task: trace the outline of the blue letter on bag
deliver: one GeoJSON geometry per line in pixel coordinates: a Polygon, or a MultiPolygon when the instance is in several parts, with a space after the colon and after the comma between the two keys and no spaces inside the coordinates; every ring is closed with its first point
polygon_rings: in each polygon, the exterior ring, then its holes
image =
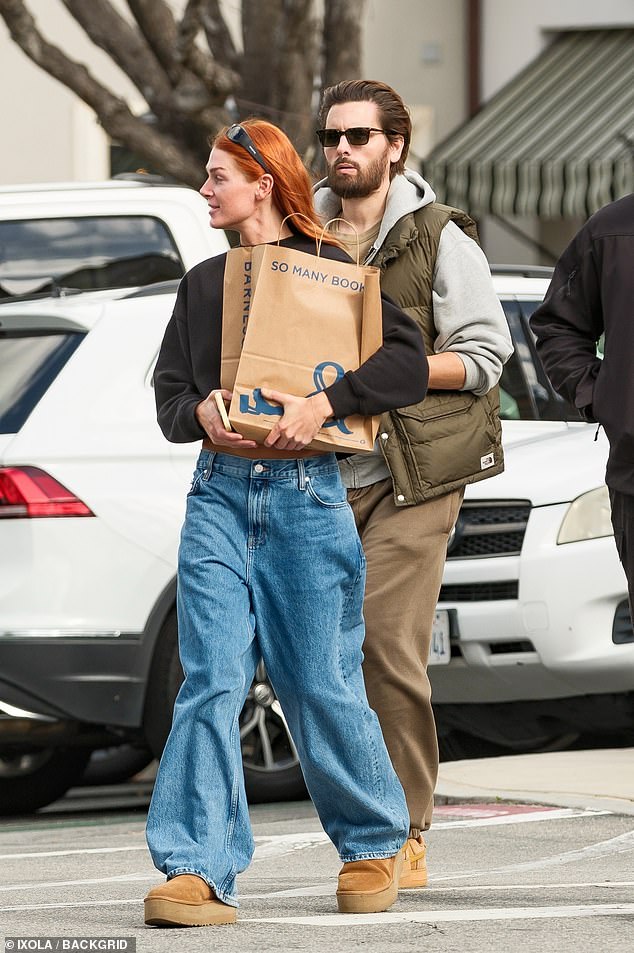
{"type": "MultiPolygon", "coordinates": [[[[326,386],[324,378],[324,371],[328,368],[334,368],[336,375],[335,381],[344,377],[345,373],[341,365],[331,361],[324,361],[315,367],[313,377],[316,390],[307,396],[311,396],[324,390],[326,386]]],[[[344,419],[340,418],[324,423],[322,427],[326,428],[336,426],[344,434],[348,435],[353,432],[345,426],[344,419]]]]}
{"type": "Polygon", "coordinates": [[[252,403],[249,393],[239,395],[239,409],[241,413],[253,415],[277,415],[281,416],[283,413],[283,406],[270,404],[262,395],[260,388],[255,388],[252,393],[252,403]]]}

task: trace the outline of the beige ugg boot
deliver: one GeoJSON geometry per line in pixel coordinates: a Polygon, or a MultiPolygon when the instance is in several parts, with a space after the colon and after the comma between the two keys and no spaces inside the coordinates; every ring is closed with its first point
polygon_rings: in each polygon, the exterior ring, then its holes
{"type": "Polygon", "coordinates": [[[154,888],[149,892],[144,901],[145,915],[145,924],[155,926],[200,926],[233,923],[236,921],[236,908],[226,904],[217,899],[213,891],[203,879],[195,875],[181,874],[154,888]]]}
{"type": "Polygon", "coordinates": [[[337,895],[338,908],[341,913],[371,913],[385,911],[394,903],[398,895],[399,880],[404,861],[404,847],[391,858],[363,860],[345,863],[339,873],[337,895]]]}
{"type": "Polygon", "coordinates": [[[421,888],[427,886],[428,880],[426,861],[426,846],[421,834],[416,838],[410,837],[406,843],[405,848],[405,860],[401,875],[399,887],[403,889],[421,888]]]}

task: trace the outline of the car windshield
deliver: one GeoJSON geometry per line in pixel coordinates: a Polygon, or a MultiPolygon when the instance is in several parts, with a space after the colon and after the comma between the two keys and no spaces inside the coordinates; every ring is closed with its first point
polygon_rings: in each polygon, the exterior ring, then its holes
{"type": "Polygon", "coordinates": [[[0,433],[17,433],[29,415],[83,338],[84,334],[80,332],[56,331],[35,332],[30,331],[0,331],[0,433]]]}
{"type": "Polygon", "coordinates": [[[89,216],[87,217],[47,218],[13,221],[0,221],[0,300],[22,295],[49,294],[60,288],[88,290],[131,287],[182,277],[184,268],[171,236],[162,221],[148,216],[89,216]]]}
{"type": "Polygon", "coordinates": [[[554,392],[537,354],[534,335],[529,324],[529,319],[539,302],[535,300],[502,299],[501,303],[504,309],[513,340],[514,352],[504,367],[500,383],[500,415],[503,420],[548,420],[577,421],[581,419],[578,410],[570,405],[554,392]]]}

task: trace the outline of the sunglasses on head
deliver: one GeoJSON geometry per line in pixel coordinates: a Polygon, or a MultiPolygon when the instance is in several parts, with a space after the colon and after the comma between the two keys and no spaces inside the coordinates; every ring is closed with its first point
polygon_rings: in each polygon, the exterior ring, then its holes
{"type": "Polygon", "coordinates": [[[360,146],[368,143],[370,136],[373,132],[387,134],[385,130],[379,128],[369,127],[354,127],[343,130],[328,128],[317,130],[317,135],[322,146],[327,147],[337,147],[341,137],[344,136],[349,144],[353,146],[360,146]]]}
{"type": "Polygon", "coordinates": [[[229,127],[225,134],[228,139],[244,148],[252,157],[267,173],[272,174],[262,155],[247,132],[242,125],[235,123],[229,127]]]}

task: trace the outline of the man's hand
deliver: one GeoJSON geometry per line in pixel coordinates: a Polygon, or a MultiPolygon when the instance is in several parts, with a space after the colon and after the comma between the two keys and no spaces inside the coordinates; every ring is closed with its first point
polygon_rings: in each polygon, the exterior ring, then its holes
{"type": "Polygon", "coordinates": [[[201,401],[195,408],[195,414],[198,421],[214,445],[230,447],[236,449],[256,448],[257,444],[254,440],[244,439],[238,432],[226,430],[215,403],[214,394],[219,392],[227,404],[231,401],[232,395],[230,391],[223,389],[218,391],[212,391],[205,400],[201,401]]]}
{"type": "Polygon", "coordinates": [[[264,441],[265,446],[279,450],[300,450],[305,448],[315,437],[327,418],[333,416],[333,409],[326,395],[322,391],[309,397],[299,397],[267,388],[261,388],[261,393],[266,399],[282,405],[284,413],[264,441]]]}

